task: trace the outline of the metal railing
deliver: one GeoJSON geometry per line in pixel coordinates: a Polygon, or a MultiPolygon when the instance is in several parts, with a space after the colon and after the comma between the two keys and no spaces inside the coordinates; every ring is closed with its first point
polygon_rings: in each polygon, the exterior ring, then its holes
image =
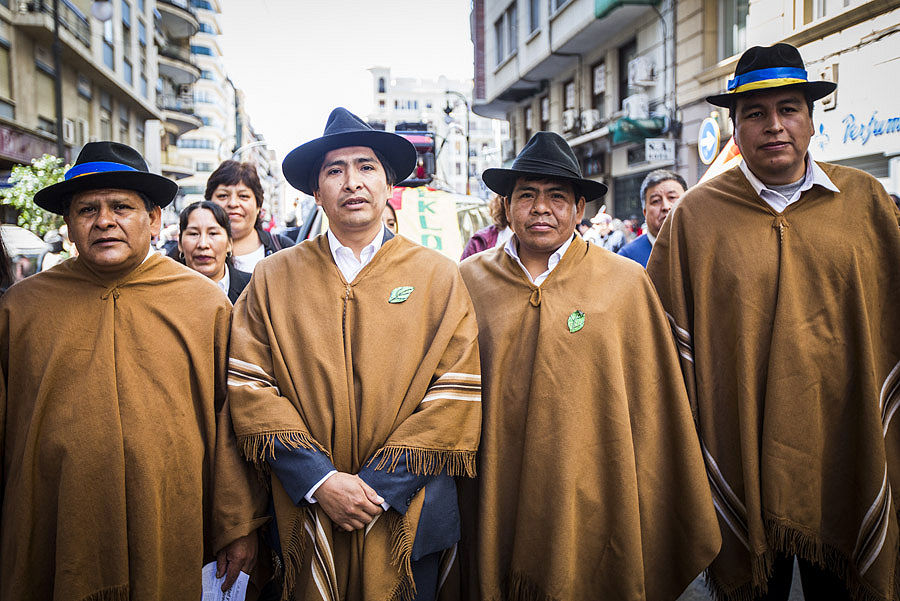
{"type": "Polygon", "coordinates": [[[192,95],[161,94],[157,94],[156,101],[157,107],[164,110],[169,110],[189,114],[194,114],[194,100],[192,95]]]}
{"type": "MultiPolygon", "coordinates": [[[[90,41],[91,31],[89,22],[86,16],[69,0],[60,0],[59,13],[60,24],[74,35],[86,48],[90,48],[90,41]]],[[[42,12],[48,14],[53,15],[53,4],[52,0],[30,0],[18,3],[20,12],[42,12]]]]}
{"type": "Polygon", "coordinates": [[[190,48],[179,46],[169,43],[168,43],[158,47],[158,54],[168,58],[176,60],[193,65],[191,58],[190,48]]]}

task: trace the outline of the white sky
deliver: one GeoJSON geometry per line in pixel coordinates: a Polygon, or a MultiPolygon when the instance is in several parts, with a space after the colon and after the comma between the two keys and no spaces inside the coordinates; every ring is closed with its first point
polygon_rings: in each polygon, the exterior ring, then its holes
{"type": "Polygon", "coordinates": [[[470,0],[222,0],[220,40],[225,68],[235,85],[244,91],[252,124],[276,150],[280,161],[293,147],[321,135],[328,115],[335,106],[343,106],[364,118],[373,108],[372,81],[368,68],[375,66],[391,67],[393,77],[436,78],[441,75],[458,79],[471,78],[473,73],[473,51],[469,28],[470,0]]]}

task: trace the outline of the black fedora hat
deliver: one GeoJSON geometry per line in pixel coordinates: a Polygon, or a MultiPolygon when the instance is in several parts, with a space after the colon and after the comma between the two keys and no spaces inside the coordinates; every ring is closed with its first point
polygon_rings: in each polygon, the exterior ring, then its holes
{"type": "Polygon", "coordinates": [[[602,197],[609,190],[605,184],[583,177],[579,164],[570,146],[559,134],[552,132],[537,132],[526,144],[509,169],[499,168],[490,168],[485,170],[482,175],[483,182],[493,191],[502,196],[509,196],[518,178],[523,177],[542,177],[565,180],[575,184],[588,202],[602,197]]]}
{"type": "Polygon", "coordinates": [[[416,164],[417,154],[414,145],[403,137],[393,133],[374,129],[357,116],[343,107],[334,108],[328,118],[323,135],[292,150],[283,161],[282,170],[285,177],[292,186],[307,194],[313,194],[311,183],[312,169],[321,158],[328,152],[335,149],[353,146],[368,147],[378,151],[385,159],[397,177],[397,181],[402,181],[411,173],[416,164]]]}
{"type": "Polygon", "coordinates": [[[797,48],[785,43],[779,43],[769,47],[754,46],[747,50],[740,58],[735,69],[734,78],[729,80],[726,93],[706,97],[706,101],[717,106],[731,108],[737,97],[762,90],[788,86],[794,86],[801,89],[806,96],[812,100],[817,100],[833,92],[837,87],[835,83],[826,81],[809,81],[803,60],[797,48]]]}
{"type": "Polygon", "coordinates": [[[163,176],[150,173],[146,163],[137,150],[120,143],[108,141],[87,143],[79,154],[74,165],[65,173],[63,181],[44,188],[37,192],[34,197],[34,202],[42,208],[57,214],[64,214],[65,204],[75,193],[103,188],[133,190],[146,195],[152,202],[161,207],[168,205],[177,194],[178,186],[175,182],[163,176]]]}

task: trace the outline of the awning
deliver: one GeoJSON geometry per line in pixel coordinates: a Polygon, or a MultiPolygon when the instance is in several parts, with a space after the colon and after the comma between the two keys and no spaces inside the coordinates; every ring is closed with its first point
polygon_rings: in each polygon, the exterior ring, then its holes
{"type": "Polygon", "coordinates": [[[612,142],[615,144],[625,142],[642,142],[644,139],[657,136],[662,133],[665,126],[665,117],[650,117],[652,118],[640,119],[621,118],[609,124],[609,130],[612,134],[612,142]]]}

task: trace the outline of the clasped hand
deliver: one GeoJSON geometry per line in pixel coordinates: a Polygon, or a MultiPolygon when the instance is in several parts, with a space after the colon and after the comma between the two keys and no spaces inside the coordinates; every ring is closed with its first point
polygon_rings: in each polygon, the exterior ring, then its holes
{"type": "Polygon", "coordinates": [[[313,496],[332,521],[347,532],[363,528],[367,525],[378,515],[384,511],[381,505],[385,500],[358,476],[353,474],[338,472],[329,477],[316,491],[313,496]]]}

